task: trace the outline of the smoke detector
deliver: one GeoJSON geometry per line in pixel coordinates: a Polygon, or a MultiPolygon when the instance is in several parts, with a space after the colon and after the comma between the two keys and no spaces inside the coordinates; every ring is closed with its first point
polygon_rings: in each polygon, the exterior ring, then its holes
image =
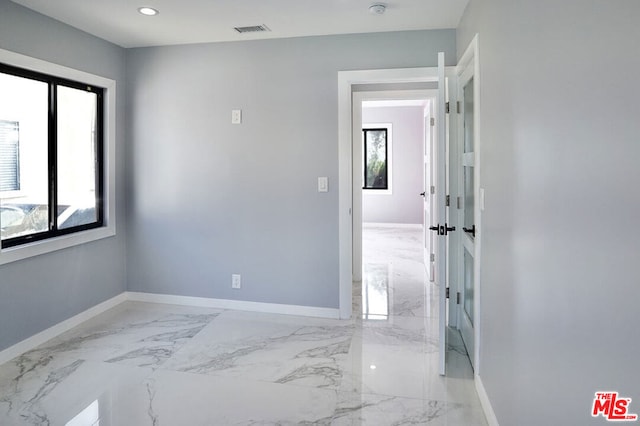
{"type": "Polygon", "coordinates": [[[384,14],[386,9],[386,5],[382,4],[374,4],[369,7],[369,12],[372,14],[376,15],[380,15],[384,14]]]}

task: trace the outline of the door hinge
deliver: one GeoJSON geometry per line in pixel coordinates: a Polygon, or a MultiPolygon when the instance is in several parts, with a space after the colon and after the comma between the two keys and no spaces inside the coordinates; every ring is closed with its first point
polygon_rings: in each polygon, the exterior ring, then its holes
{"type": "Polygon", "coordinates": [[[461,205],[461,197],[457,197],[457,209],[461,209],[462,208],[461,205]]]}
{"type": "Polygon", "coordinates": [[[461,301],[461,293],[459,292],[457,292],[456,297],[456,304],[459,305],[461,301]]]}
{"type": "Polygon", "coordinates": [[[430,126],[435,126],[435,119],[436,118],[432,117],[430,119],[430,126]]]}
{"type": "Polygon", "coordinates": [[[445,204],[445,206],[449,207],[450,205],[450,195],[446,195],[445,204]]]}
{"type": "Polygon", "coordinates": [[[448,287],[447,286],[446,291],[445,297],[448,299],[450,298],[450,288],[448,287]]]}
{"type": "Polygon", "coordinates": [[[435,194],[435,186],[431,186],[430,188],[430,192],[431,194],[435,194]]]}
{"type": "Polygon", "coordinates": [[[450,104],[451,103],[447,102],[445,104],[445,113],[450,113],[450,104]]]}
{"type": "Polygon", "coordinates": [[[430,260],[431,262],[435,262],[435,255],[436,254],[432,253],[430,255],[430,260]]]}

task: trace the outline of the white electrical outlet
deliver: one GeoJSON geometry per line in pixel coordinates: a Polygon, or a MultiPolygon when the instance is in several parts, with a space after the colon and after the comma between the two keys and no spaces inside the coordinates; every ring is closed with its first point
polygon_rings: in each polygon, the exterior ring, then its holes
{"type": "Polygon", "coordinates": [[[232,288],[235,289],[240,289],[241,287],[241,275],[239,274],[232,274],[232,288]]]}

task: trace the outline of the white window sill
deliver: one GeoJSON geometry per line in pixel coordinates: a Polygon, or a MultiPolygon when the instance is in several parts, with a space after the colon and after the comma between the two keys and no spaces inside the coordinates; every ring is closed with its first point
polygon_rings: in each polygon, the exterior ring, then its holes
{"type": "Polygon", "coordinates": [[[102,228],[93,229],[53,238],[22,245],[0,250],[0,265],[2,265],[28,258],[45,254],[55,251],[98,240],[115,236],[115,226],[100,227],[102,228]]]}

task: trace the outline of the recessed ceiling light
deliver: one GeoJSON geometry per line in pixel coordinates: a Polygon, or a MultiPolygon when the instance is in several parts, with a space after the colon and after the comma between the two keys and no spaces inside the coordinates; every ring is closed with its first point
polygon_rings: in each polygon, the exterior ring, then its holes
{"type": "Polygon", "coordinates": [[[138,7],[138,12],[144,15],[149,16],[153,16],[158,14],[159,12],[158,10],[150,7],[140,7],[139,9],[138,7]]]}

